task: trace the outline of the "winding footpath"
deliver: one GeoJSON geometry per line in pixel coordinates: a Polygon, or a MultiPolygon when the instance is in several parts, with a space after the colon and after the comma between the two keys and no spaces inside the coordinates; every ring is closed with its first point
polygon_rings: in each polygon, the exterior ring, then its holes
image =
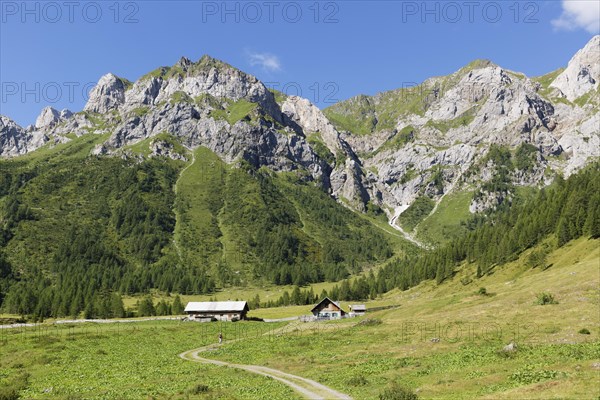
{"type": "Polygon", "coordinates": [[[234,368],[269,377],[285,384],[303,396],[308,399],[332,399],[351,400],[351,397],[312,380],[301,377],[263,366],[235,364],[222,361],[204,358],[199,356],[200,353],[216,349],[219,345],[211,345],[187,351],[178,355],[185,360],[234,368]]]}

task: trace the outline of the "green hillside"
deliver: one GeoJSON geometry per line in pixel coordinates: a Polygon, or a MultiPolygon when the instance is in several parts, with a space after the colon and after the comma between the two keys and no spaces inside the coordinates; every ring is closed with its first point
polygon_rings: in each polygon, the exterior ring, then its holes
{"type": "MultiPolygon", "coordinates": [[[[274,284],[298,284],[339,280],[388,259],[398,249],[398,240],[363,217],[343,207],[312,183],[304,181],[302,174],[275,174],[265,169],[255,170],[243,163],[240,167],[227,166],[206,148],[199,148],[188,163],[161,157],[148,158],[150,140],[135,146],[135,157],[108,157],[88,156],[93,147],[106,136],[86,135],[69,143],[43,149],[21,158],[0,161],[0,259],[2,267],[0,277],[0,301],[5,312],[41,317],[78,316],[82,311],[87,316],[120,316],[122,307],[111,308],[109,304],[120,296],[147,292],[154,289],[167,293],[195,294],[210,293],[217,287],[274,284]]],[[[173,138],[163,133],[163,139],[173,142],[173,138]]],[[[179,153],[186,153],[179,144],[179,153]]]]}
{"type": "Polygon", "coordinates": [[[366,220],[341,206],[312,183],[303,182],[300,175],[292,174],[275,174],[266,169],[233,168],[226,165],[207,149],[201,148],[195,152],[195,162],[184,171],[178,184],[176,241],[185,264],[211,266],[208,272],[222,284],[242,285],[253,282],[300,285],[313,282],[340,280],[352,272],[359,272],[363,267],[383,261],[391,256],[393,248],[384,231],[376,228],[366,220]]]}
{"type": "MultiPolygon", "coordinates": [[[[406,291],[394,290],[376,301],[367,302],[367,309],[395,303],[396,308],[368,313],[366,317],[332,322],[318,326],[305,323],[291,323],[276,336],[258,337],[227,345],[204,356],[240,364],[262,365],[312,379],[360,399],[400,398],[400,392],[415,393],[421,399],[596,399],[600,394],[597,383],[600,354],[598,343],[600,328],[597,317],[600,256],[598,240],[579,239],[547,254],[552,267],[545,270],[528,265],[529,252],[494,273],[477,279],[477,267],[472,264],[462,264],[454,277],[439,285],[432,281],[424,282],[406,291]],[[539,297],[543,292],[553,296],[556,304],[540,304],[539,297]],[[502,349],[510,342],[516,343],[516,352],[506,352],[502,349]],[[386,391],[395,393],[397,397],[380,397],[386,391]]],[[[258,310],[255,315],[273,315],[267,311],[258,310]]],[[[306,315],[310,307],[294,311],[306,315]]]]}

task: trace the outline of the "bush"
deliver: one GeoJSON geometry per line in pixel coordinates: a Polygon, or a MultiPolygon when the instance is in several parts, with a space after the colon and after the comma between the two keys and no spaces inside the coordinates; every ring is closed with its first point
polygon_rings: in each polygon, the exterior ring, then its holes
{"type": "Polygon", "coordinates": [[[485,287],[481,287],[480,289],[479,287],[478,293],[479,295],[486,296],[488,295],[487,289],[485,287]]]}
{"type": "Polygon", "coordinates": [[[534,365],[526,365],[525,367],[520,369],[516,371],[511,374],[510,379],[523,385],[528,385],[534,383],[540,382],[546,380],[550,380],[555,379],[560,376],[564,374],[558,371],[552,370],[537,370],[534,365]]]}
{"type": "Polygon", "coordinates": [[[350,386],[364,386],[368,384],[368,380],[362,375],[357,375],[347,380],[349,381],[345,382],[350,386]]]}
{"type": "Polygon", "coordinates": [[[27,373],[22,373],[14,378],[13,380],[4,386],[0,387],[0,400],[16,400],[20,398],[19,392],[27,388],[28,384],[29,374],[27,373]]]}
{"type": "Polygon", "coordinates": [[[548,251],[546,248],[542,248],[533,251],[528,257],[526,263],[529,267],[533,268],[542,267],[543,270],[547,269],[547,265],[548,251]]]}
{"type": "Polygon", "coordinates": [[[468,277],[464,277],[462,278],[461,278],[460,282],[465,286],[470,284],[471,282],[472,284],[472,279],[468,277]]]}
{"type": "Polygon", "coordinates": [[[15,400],[19,399],[19,395],[18,390],[13,387],[2,387],[4,388],[0,388],[0,400],[15,400]]]}
{"type": "Polygon", "coordinates": [[[552,294],[546,293],[541,293],[537,295],[537,299],[536,304],[540,305],[558,304],[558,302],[554,297],[552,294]]]}
{"type": "Polygon", "coordinates": [[[584,328],[580,330],[577,332],[580,334],[590,335],[592,333],[586,328],[584,328]]]}
{"type": "Polygon", "coordinates": [[[189,394],[196,395],[208,392],[211,389],[206,385],[202,384],[198,384],[196,385],[190,389],[188,391],[189,394]]]}
{"type": "Polygon", "coordinates": [[[418,400],[418,396],[410,390],[403,387],[396,383],[393,383],[381,393],[379,395],[379,400],[418,400]]]}

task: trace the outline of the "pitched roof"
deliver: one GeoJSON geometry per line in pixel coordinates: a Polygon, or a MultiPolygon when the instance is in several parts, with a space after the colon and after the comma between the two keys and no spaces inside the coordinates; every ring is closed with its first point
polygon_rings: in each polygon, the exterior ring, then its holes
{"type": "Polygon", "coordinates": [[[318,309],[320,305],[326,302],[332,303],[333,304],[337,307],[343,312],[345,312],[341,307],[339,303],[332,300],[327,297],[326,297],[318,303],[311,311],[312,312],[313,312],[318,309]]]}
{"type": "Polygon", "coordinates": [[[185,308],[185,312],[231,312],[229,311],[240,312],[249,309],[246,301],[220,301],[218,302],[189,302],[185,308]]]}
{"type": "Polygon", "coordinates": [[[366,306],[363,304],[357,304],[355,305],[351,305],[349,306],[352,311],[366,311],[366,306]]]}

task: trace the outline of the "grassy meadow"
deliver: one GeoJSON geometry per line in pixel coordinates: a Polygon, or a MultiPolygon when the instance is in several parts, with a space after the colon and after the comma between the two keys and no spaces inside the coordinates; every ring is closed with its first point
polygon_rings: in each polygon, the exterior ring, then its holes
{"type": "Polygon", "coordinates": [[[0,399],[32,398],[87,399],[189,399],[193,398],[212,399],[254,399],[258,398],[287,399],[298,397],[291,389],[275,380],[231,369],[189,362],[179,358],[178,354],[186,350],[216,342],[219,330],[223,330],[225,339],[248,335],[262,335],[269,329],[277,329],[279,324],[246,323],[204,326],[200,324],[174,321],[155,321],[115,324],[86,324],[68,325],[44,329],[30,328],[0,332],[0,399]]]}
{"type": "Polygon", "coordinates": [[[264,365],[313,379],[358,398],[377,398],[381,388],[396,381],[427,399],[513,398],[558,399],[597,399],[600,393],[597,383],[600,376],[600,357],[598,312],[600,304],[600,256],[599,241],[579,240],[552,254],[549,260],[551,267],[545,271],[531,269],[517,261],[477,281],[474,269],[466,267],[451,281],[440,286],[428,282],[405,292],[392,292],[385,297],[402,305],[398,308],[374,313],[367,318],[380,320],[381,324],[360,324],[365,317],[337,322],[333,330],[319,330],[303,324],[286,327],[287,334],[275,339],[269,337],[225,346],[211,357],[235,362],[264,365]],[[551,293],[559,304],[540,305],[536,303],[537,293],[551,293]],[[513,340],[517,345],[516,353],[503,353],[502,348],[513,340]],[[483,286],[486,294],[478,294],[483,286]]]}
{"type": "MultiPolygon", "coordinates": [[[[600,357],[598,312],[600,305],[600,241],[579,239],[549,254],[547,270],[526,267],[527,252],[520,259],[478,279],[474,266],[464,265],[453,278],[439,285],[429,281],[404,292],[396,290],[375,301],[367,302],[368,307],[397,304],[396,308],[371,313],[364,317],[324,323],[267,323],[249,322],[201,324],[176,321],[159,321],[113,324],[83,324],[4,331],[0,333],[0,398],[34,398],[95,399],[112,398],[145,399],[151,398],[186,399],[190,398],[263,399],[298,398],[290,388],[272,379],[228,368],[194,363],[179,359],[178,353],[215,342],[219,331],[223,331],[226,339],[243,339],[201,356],[243,364],[263,365],[314,380],[358,399],[378,399],[383,390],[396,382],[424,399],[597,399],[599,395],[600,357]],[[537,299],[540,293],[552,294],[557,304],[539,305],[537,299]],[[501,349],[512,340],[517,344],[517,352],[505,353],[501,349]]],[[[274,318],[308,313],[309,305],[253,310],[252,316],[274,318]]],[[[230,297],[247,297],[241,292],[230,297]]]]}

